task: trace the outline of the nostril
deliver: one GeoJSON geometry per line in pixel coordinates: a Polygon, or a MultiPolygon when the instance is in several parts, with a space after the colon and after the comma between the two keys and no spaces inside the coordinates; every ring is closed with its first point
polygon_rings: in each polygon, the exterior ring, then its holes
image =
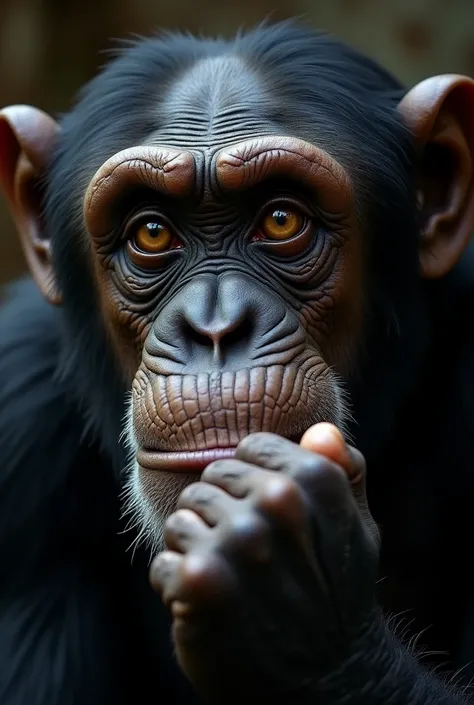
{"type": "Polygon", "coordinates": [[[214,348],[214,342],[211,336],[205,333],[198,331],[191,326],[189,326],[186,337],[188,337],[189,341],[194,343],[201,347],[214,348]]]}
{"type": "Polygon", "coordinates": [[[234,348],[240,345],[243,346],[247,345],[250,341],[253,334],[253,327],[249,319],[244,319],[234,328],[222,334],[219,341],[221,348],[229,349],[234,348]]]}
{"type": "Polygon", "coordinates": [[[182,333],[184,338],[190,343],[202,348],[213,349],[216,354],[216,349],[231,349],[238,346],[242,347],[250,342],[253,331],[253,325],[249,319],[245,318],[239,322],[206,326],[202,325],[198,325],[194,322],[186,321],[182,333]]]}

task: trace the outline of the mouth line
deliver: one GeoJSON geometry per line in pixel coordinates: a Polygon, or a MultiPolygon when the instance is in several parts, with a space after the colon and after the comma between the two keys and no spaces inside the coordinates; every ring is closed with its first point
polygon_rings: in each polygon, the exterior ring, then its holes
{"type": "MultiPolygon", "coordinates": [[[[232,459],[235,455],[237,449],[236,446],[227,446],[225,447],[212,447],[199,450],[163,451],[150,448],[142,447],[137,450],[136,456],[139,467],[144,470],[159,471],[178,473],[200,473],[212,462],[218,460],[232,459]]],[[[303,434],[299,434],[291,437],[283,436],[292,443],[299,444],[303,434]]]]}
{"type": "Polygon", "coordinates": [[[139,449],[137,452],[137,460],[139,467],[145,470],[161,471],[179,473],[191,473],[202,472],[208,464],[216,460],[229,459],[234,457],[236,451],[236,447],[217,448],[219,447],[193,451],[164,452],[146,449],[139,449]]]}

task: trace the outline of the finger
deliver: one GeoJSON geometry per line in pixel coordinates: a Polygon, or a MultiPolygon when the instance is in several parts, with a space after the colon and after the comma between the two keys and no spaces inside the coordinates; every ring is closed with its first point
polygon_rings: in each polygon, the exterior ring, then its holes
{"type": "MultiPolygon", "coordinates": [[[[305,507],[300,490],[295,482],[283,473],[262,469],[256,466],[234,460],[225,460],[212,463],[203,474],[202,479],[218,486],[240,499],[249,498],[256,509],[265,516],[278,520],[291,528],[300,527],[305,518],[305,507]]],[[[228,518],[231,514],[232,509],[230,505],[228,510],[222,518],[228,518]]]]}
{"type": "Polygon", "coordinates": [[[235,454],[241,460],[264,469],[283,473],[294,480],[315,499],[319,492],[322,502],[326,496],[330,502],[330,495],[334,493],[343,499],[348,493],[348,487],[347,472],[339,465],[331,459],[323,455],[308,450],[284,438],[268,433],[261,433],[250,434],[239,445],[235,454]]]}
{"type": "Polygon", "coordinates": [[[232,512],[236,499],[228,494],[226,486],[221,488],[204,480],[190,485],[184,489],[179,498],[177,505],[178,509],[184,509],[191,510],[210,526],[214,526],[232,512]]]}
{"type": "Polygon", "coordinates": [[[257,432],[245,437],[239,444],[236,449],[235,458],[237,460],[271,470],[278,471],[282,470],[286,468],[288,454],[299,446],[287,439],[272,433],[266,432],[257,432]]]}
{"type": "Polygon", "coordinates": [[[345,470],[350,481],[354,497],[362,503],[366,503],[365,488],[365,480],[366,466],[364,457],[358,450],[347,445],[341,433],[337,427],[328,423],[319,423],[309,428],[302,437],[300,444],[305,449],[331,459],[345,470]]]}
{"type": "Polygon", "coordinates": [[[239,499],[245,498],[253,486],[252,477],[256,471],[261,471],[261,468],[238,460],[230,459],[228,460],[221,460],[212,462],[204,471],[201,476],[201,481],[219,487],[239,499]]]}
{"type": "Polygon", "coordinates": [[[155,591],[159,593],[164,603],[168,606],[172,600],[176,597],[179,581],[179,571],[183,560],[183,556],[177,553],[170,551],[165,551],[157,555],[151,564],[149,576],[151,586],[155,591]]]}
{"type": "Polygon", "coordinates": [[[165,523],[164,528],[164,537],[166,545],[168,549],[182,553],[192,550],[197,543],[202,544],[204,540],[208,537],[210,529],[196,513],[187,509],[179,509],[170,516],[165,523]]]}
{"type": "Polygon", "coordinates": [[[238,587],[233,572],[227,562],[215,552],[209,551],[198,553],[191,553],[184,556],[173,551],[164,551],[155,557],[150,567],[149,578],[151,586],[160,596],[166,606],[173,611],[173,616],[178,616],[174,610],[189,612],[208,607],[217,608],[222,605],[229,606],[229,599],[238,594],[238,587]]]}
{"type": "Polygon", "coordinates": [[[336,426],[328,423],[319,423],[309,428],[303,436],[300,442],[300,446],[314,453],[320,454],[332,460],[345,469],[351,481],[358,481],[358,476],[365,473],[365,462],[361,453],[355,449],[348,446],[343,438],[342,434],[336,426]]]}
{"type": "Polygon", "coordinates": [[[366,493],[366,464],[363,455],[355,448],[347,445],[341,433],[333,424],[321,423],[313,426],[305,432],[301,440],[301,446],[313,452],[321,454],[331,458],[346,470],[350,480],[352,491],[364,523],[368,529],[373,539],[379,544],[380,538],[378,530],[369,509],[366,493]]]}

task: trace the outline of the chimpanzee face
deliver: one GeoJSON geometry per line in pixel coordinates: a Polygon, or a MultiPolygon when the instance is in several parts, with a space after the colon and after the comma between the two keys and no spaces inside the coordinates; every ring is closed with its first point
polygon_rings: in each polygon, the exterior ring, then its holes
{"type": "Polygon", "coordinates": [[[104,321],[132,389],[127,441],[135,453],[132,471],[134,486],[146,506],[155,511],[154,498],[163,498],[163,484],[177,492],[212,460],[230,456],[243,436],[264,429],[297,440],[311,422],[326,420],[344,428],[346,409],[339,375],[348,374],[355,353],[362,314],[360,248],[352,184],[347,171],[322,148],[301,139],[276,134],[264,111],[255,104],[236,103],[243,76],[230,61],[211,62],[199,70],[193,80],[212,78],[206,105],[194,109],[189,77],[175,87],[168,100],[174,123],[158,128],[144,144],[126,149],[106,160],[89,182],[84,203],[84,218],[104,321]]]}

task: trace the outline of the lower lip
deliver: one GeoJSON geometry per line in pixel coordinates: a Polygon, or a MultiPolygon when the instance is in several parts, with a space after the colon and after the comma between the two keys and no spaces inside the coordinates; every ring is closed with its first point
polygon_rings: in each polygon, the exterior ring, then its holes
{"type": "Polygon", "coordinates": [[[236,452],[236,448],[224,448],[220,449],[208,449],[200,451],[188,452],[165,452],[142,450],[137,451],[137,460],[140,467],[146,470],[162,471],[178,473],[190,473],[201,472],[213,461],[233,458],[236,452]]]}

